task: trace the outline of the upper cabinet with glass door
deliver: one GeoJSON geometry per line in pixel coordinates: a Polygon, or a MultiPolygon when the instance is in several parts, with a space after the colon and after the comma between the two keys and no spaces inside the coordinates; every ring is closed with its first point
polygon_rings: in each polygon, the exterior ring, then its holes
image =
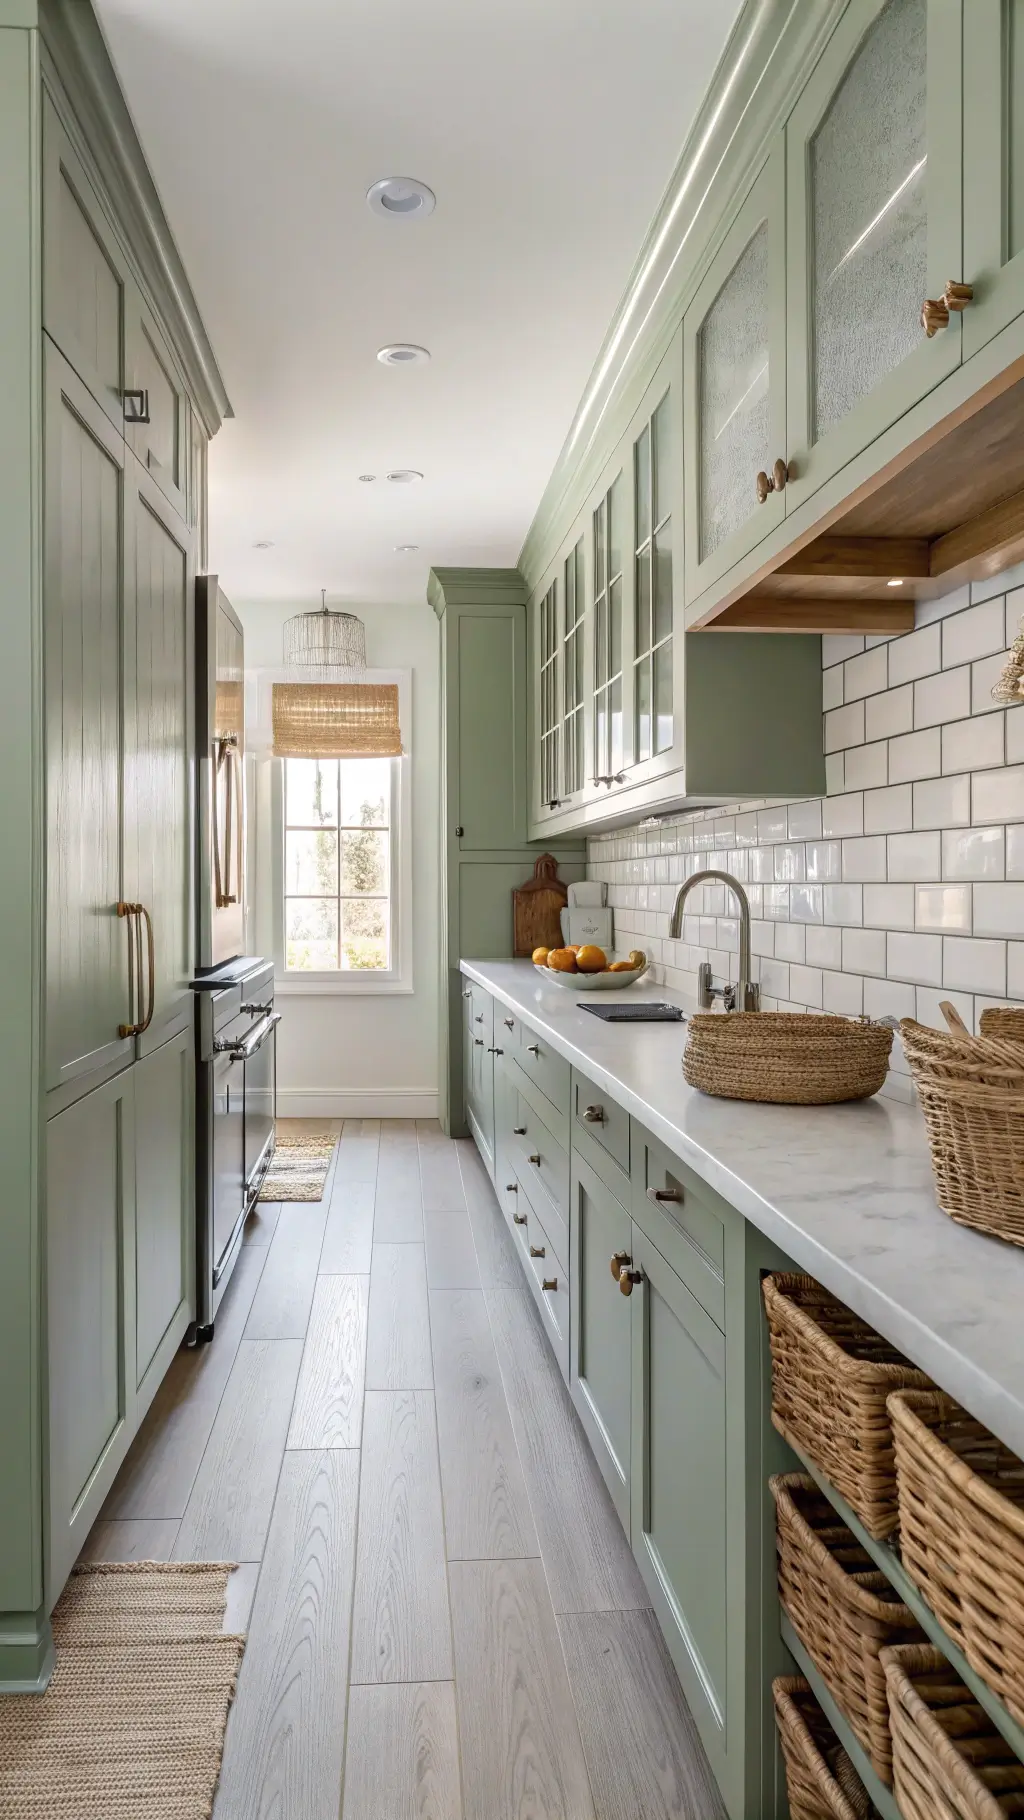
{"type": "Polygon", "coordinates": [[[953,371],[961,361],[962,206],[961,201],[961,0],[851,0],[787,122],[787,511],[793,510],[953,371]]]}
{"type": "Polygon", "coordinates": [[[592,783],[607,788],[624,781],[623,642],[624,623],[623,599],[627,496],[625,475],[620,471],[602,493],[591,514],[593,593],[593,606],[592,783]]]}
{"type": "Polygon", "coordinates": [[[539,603],[539,679],[538,702],[540,769],[540,796],[542,805],[553,811],[559,807],[560,778],[559,755],[561,724],[559,693],[560,644],[558,606],[558,585],[556,579],[550,585],[539,603]]]}
{"type": "Polygon", "coordinates": [[[665,391],[633,442],[634,513],[633,518],[633,727],[632,760],[637,781],[672,758],[676,723],[675,702],[681,695],[674,672],[681,667],[681,639],[675,638],[675,556],[678,552],[679,522],[675,493],[679,465],[677,443],[678,393],[674,388],[665,391]],[[654,767],[649,761],[663,761],[654,767]]]}
{"type": "Polygon", "coordinates": [[[964,109],[963,132],[964,219],[964,278],[973,288],[973,299],[963,315],[963,347],[965,360],[1024,311],[1024,0],[969,0],[968,25],[964,38],[964,109]]]}
{"type": "Polygon", "coordinates": [[[586,615],[584,538],[580,537],[565,558],[563,567],[562,690],[561,752],[562,756],[561,801],[568,804],[582,791],[585,781],[586,750],[585,739],[585,625],[586,615]]]}
{"type": "Polygon", "coordinates": [[[697,598],[778,524],[784,515],[785,455],[786,448],[784,162],[781,138],[738,212],[684,318],[684,475],[686,590],[688,599],[697,598]]]}

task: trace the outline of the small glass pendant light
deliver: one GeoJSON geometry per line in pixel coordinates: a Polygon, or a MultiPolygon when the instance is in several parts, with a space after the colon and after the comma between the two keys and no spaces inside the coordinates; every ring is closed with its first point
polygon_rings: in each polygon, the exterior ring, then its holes
{"type": "Polygon", "coordinates": [[[326,589],[321,589],[322,605],[320,612],[306,612],[286,620],[283,630],[283,656],[286,665],[303,671],[310,681],[336,682],[362,675],[366,669],[365,626],[355,614],[327,608],[326,589]]]}

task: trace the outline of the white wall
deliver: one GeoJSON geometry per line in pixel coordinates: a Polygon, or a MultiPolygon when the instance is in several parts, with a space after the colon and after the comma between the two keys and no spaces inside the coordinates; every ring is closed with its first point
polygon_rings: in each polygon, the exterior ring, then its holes
{"type": "MultiPolygon", "coordinates": [[[[282,1116],[435,1117],[437,1112],[439,912],[439,638],[436,618],[425,601],[418,606],[356,607],[366,626],[368,664],[372,668],[403,668],[412,670],[413,724],[411,737],[413,876],[411,913],[414,933],[412,995],[279,997],[278,1068],[279,1111],[282,1116]]],[[[291,604],[234,602],[245,627],[247,668],[281,663],[281,627],[290,614],[320,605],[314,601],[291,604]]],[[[257,893],[266,881],[256,879],[257,893]]]]}

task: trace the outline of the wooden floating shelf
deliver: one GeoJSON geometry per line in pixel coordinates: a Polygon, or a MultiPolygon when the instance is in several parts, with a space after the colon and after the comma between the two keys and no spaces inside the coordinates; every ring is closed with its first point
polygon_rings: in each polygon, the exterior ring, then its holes
{"type": "Polygon", "coordinates": [[[915,600],[933,598],[964,582],[985,579],[1024,559],[1024,379],[1019,361],[900,454],[736,588],[706,610],[692,630],[746,630],[899,633],[912,627],[915,600]]]}

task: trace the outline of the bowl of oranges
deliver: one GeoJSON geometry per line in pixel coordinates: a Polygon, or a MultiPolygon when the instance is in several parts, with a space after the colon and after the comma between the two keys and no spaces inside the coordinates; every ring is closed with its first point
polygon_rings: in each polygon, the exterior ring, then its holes
{"type": "Polygon", "coordinates": [[[627,957],[612,958],[597,944],[586,944],[554,948],[539,947],[533,951],[532,960],[537,970],[561,985],[580,991],[614,990],[632,985],[646,973],[650,964],[649,957],[643,950],[633,949],[627,957]]]}

